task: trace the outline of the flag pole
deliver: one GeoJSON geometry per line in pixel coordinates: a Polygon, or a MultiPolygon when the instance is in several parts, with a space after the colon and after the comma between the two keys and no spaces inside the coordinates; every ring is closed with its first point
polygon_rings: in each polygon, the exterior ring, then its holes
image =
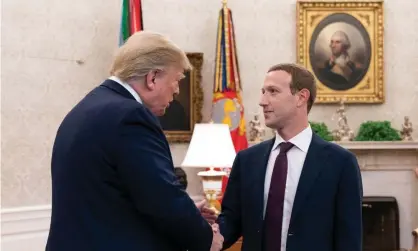
{"type": "MultiPolygon", "coordinates": [[[[240,92],[241,90],[240,78],[234,28],[232,17],[232,12],[227,5],[227,0],[221,0],[222,6],[219,12],[216,42],[214,82],[211,117],[214,123],[221,123],[228,124],[230,128],[230,132],[236,152],[248,148],[248,143],[246,137],[245,121],[243,104],[240,92]]],[[[220,204],[227,185],[230,168],[226,168],[224,171],[228,174],[222,178],[222,193],[218,199],[220,204]]],[[[223,170],[223,167],[214,167],[218,170],[223,170]]]]}

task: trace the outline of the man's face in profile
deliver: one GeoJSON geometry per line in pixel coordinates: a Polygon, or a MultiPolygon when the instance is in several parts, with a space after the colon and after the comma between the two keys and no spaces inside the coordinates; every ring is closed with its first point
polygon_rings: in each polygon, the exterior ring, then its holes
{"type": "Polygon", "coordinates": [[[152,82],[154,86],[152,91],[154,97],[150,98],[149,107],[153,113],[157,116],[163,116],[166,110],[174,98],[174,96],[179,94],[180,90],[179,86],[180,80],[184,78],[184,70],[176,67],[168,67],[167,69],[158,71],[155,74],[155,76],[152,82]]]}

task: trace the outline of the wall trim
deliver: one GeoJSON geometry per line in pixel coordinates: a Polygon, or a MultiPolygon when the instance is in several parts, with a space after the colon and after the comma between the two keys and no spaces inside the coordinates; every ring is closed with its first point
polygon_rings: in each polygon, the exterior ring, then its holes
{"type": "MultiPolygon", "coordinates": [[[[1,234],[2,238],[7,236],[27,234],[49,231],[50,224],[51,210],[51,204],[45,205],[23,207],[9,208],[1,209],[1,234]]],[[[200,195],[195,195],[190,197],[196,202],[202,200],[204,197],[200,195]]]]}
{"type": "Polygon", "coordinates": [[[15,208],[1,209],[1,233],[2,239],[8,236],[27,234],[35,233],[44,232],[49,230],[51,213],[51,205],[44,205],[40,206],[23,207],[15,208]]]}
{"type": "MultiPolygon", "coordinates": [[[[24,207],[8,208],[1,209],[1,250],[8,251],[18,251],[25,250],[38,251],[45,250],[45,247],[49,231],[51,216],[51,204],[45,205],[24,207]]],[[[196,202],[202,200],[203,196],[199,195],[195,195],[190,197],[196,202]]]]}
{"type": "Polygon", "coordinates": [[[1,250],[8,251],[18,251],[25,250],[38,251],[45,250],[45,247],[50,225],[51,211],[51,205],[41,205],[39,206],[21,207],[1,209],[1,250]]]}

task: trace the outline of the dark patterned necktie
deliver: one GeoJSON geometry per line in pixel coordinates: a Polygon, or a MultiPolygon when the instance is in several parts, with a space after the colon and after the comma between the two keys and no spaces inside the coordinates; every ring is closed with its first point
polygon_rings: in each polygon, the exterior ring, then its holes
{"type": "Polygon", "coordinates": [[[277,156],[272,174],[266,209],[264,221],[264,251],[281,251],[282,220],[283,222],[283,209],[287,175],[288,163],[287,157],[287,153],[293,146],[293,144],[289,142],[284,142],[279,145],[280,149],[279,155],[277,156]]]}

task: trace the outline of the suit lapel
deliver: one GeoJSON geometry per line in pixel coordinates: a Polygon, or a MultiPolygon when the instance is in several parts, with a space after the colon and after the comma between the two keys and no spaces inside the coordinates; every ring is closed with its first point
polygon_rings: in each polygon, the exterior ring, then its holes
{"type": "Polygon", "coordinates": [[[254,196],[253,198],[255,202],[257,218],[260,219],[261,224],[263,220],[264,198],[264,192],[265,176],[268,162],[271,150],[275,141],[275,137],[269,140],[264,142],[260,146],[260,153],[259,158],[254,158],[252,163],[251,168],[254,168],[255,172],[254,174],[255,178],[254,187],[254,196]]]}
{"type": "Polygon", "coordinates": [[[327,158],[325,153],[323,149],[327,144],[314,133],[312,136],[312,140],[309,148],[307,154],[303,167],[302,171],[298,185],[291,216],[291,220],[290,225],[292,223],[302,207],[304,202],[308,196],[312,186],[320,173],[325,164],[327,158]]]}

